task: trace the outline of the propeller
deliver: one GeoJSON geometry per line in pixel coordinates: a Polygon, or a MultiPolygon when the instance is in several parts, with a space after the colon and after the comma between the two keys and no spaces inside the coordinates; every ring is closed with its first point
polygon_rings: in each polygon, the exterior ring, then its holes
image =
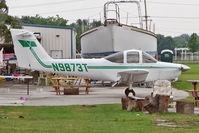
{"type": "Polygon", "coordinates": [[[183,72],[190,70],[191,68],[185,65],[181,65],[180,71],[181,70],[183,72]]]}

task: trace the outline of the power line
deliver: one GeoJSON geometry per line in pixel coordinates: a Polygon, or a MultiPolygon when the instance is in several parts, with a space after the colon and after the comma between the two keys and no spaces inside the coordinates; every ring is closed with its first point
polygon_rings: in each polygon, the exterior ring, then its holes
{"type": "MultiPolygon", "coordinates": [[[[120,9],[121,12],[126,13],[136,16],[136,14],[132,13],[133,12],[127,11],[128,10],[120,9]]],[[[137,16],[138,16],[138,15],[137,16]]]]}
{"type": "Polygon", "coordinates": [[[158,4],[171,5],[184,6],[199,6],[199,4],[198,3],[194,4],[184,3],[180,3],[166,2],[160,2],[152,1],[148,1],[148,3],[154,4],[158,4]]]}
{"type": "MultiPolygon", "coordinates": [[[[161,21],[168,22],[177,22],[178,23],[183,21],[180,19],[165,19],[153,18],[153,20],[163,22],[161,21]]],[[[197,24],[199,19],[184,19],[183,22],[188,23],[188,21],[190,25],[190,22],[197,22],[197,24]]]]}
{"type": "Polygon", "coordinates": [[[188,32],[183,31],[179,31],[169,30],[165,30],[159,29],[156,31],[159,31],[155,34],[164,34],[161,32],[165,32],[169,34],[173,33],[174,34],[186,34],[188,32]]]}
{"type": "Polygon", "coordinates": [[[184,27],[183,25],[173,25],[169,24],[169,26],[167,25],[160,25],[156,26],[162,29],[165,29],[169,27],[173,30],[184,31],[192,30],[193,32],[194,30],[198,31],[198,29],[194,27],[187,27],[189,26],[184,27]],[[172,29],[171,27],[172,25],[172,29]],[[182,29],[182,27],[183,27],[183,28],[182,29]]]}
{"type": "MultiPolygon", "coordinates": [[[[199,19],[199,17],[185,17],[171,16],[149,16],[149,18],[154,18],[167,19],[199,19]]],[[[131,16],[133,17],[128,17],[131,18],[139,18],[136,16],[131,16]]],[[[122,17],[123,19],[126,17],[122,17]]],[[[144,17],[143,15],[142,17],[144,17]]]]}
{"type": "Polygon", "coordinates": [[[87,0],[74,0],[76,1],[72,0],[66,0],[68,1],[64,0],[65,1],[60,1],[48,3],[42,3],[38,4],[26,5],[17,6],[11,7],[9,7],[14,9],[15,8],[25,8],[36,7],[45,6],[54,5],[66,3],[72,3],[85,1],[87,0]]]}
{"type": "Polygon", "coordinates": [[[69,12],[76,12],[85,10],[89,10],[94,9],[101,8],[101,5],[100,7],[96,7],[86,8],[81,8],[68,10],[56,11],[49,12],[48,10],[48,12],[44,12],[32,14],[27,14],[25,15],[29,15],[42,14],[49,14],[54,13],[58,14],[56,13],[69,12]]]}
{"type": "MultiPolygon", "coordinates": [[[[60,1],[48,3],[44,3],[36,4],[28,5],[14,6],[10,8],[23,8],[36,7],[43,6],[54,5],[66,3],[73,3],[85,1],[87,0],[74,0],[76,1],[72,0],[63,0],[65,1],[60,1]]],[[[157,4],[165,4],[170,5],[185,6],[185,5],[188,6],[186,5],[191,6],[199,6],[199,4],[194,4],[184,3],[180,3],[166,2],[162,2],[152,1],[148,1],[148,3],[157,4]]]]}
{"type": "Polygon", "coordinates": [[[199,19],[199,17],[184,17],[170,16],[149,16],[152,18],[156,18],[169,19],[199,19]]]}

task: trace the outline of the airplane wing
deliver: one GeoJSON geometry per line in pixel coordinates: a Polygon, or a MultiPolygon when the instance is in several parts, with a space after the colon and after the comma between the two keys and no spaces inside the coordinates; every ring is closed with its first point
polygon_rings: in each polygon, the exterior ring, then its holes
{"type": "Polygon", "coordinates": [[[120,82],[132,83],[145,81],[147,76],[148,76],[148,73],[150,73],[146,70],[140,69],[135,69],[137,70],[133,70],[120,72],[117,74],[121,76],[120,82]]]}

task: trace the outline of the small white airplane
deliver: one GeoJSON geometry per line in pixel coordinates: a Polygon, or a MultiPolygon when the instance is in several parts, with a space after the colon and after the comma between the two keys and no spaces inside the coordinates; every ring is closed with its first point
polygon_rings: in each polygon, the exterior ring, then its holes
{"type": "Polygon", "coordinates": [[[106,81],[111,81],[117,83],[124,82],[128,84],[130,90],[132,87],[132,83],[137,82],[146,82],[158,80],[176,80],[181,73],[190,69],[190,67],[181,64],[167,63],[158,61],[148,54],[142,51],[138,50],[128,50],[121,52],[113,54],[104,58],[98,59],[54,59],[50,57],[41,45],[37,40],[33,33],[27,30],[23,29],[11,29],[11,32],[14,45],[14,48],[18,63],[18,66],[22,68],[40,71],[52,73],[62,74],[71,76],[86,77],[92,79],[106,81]]]}

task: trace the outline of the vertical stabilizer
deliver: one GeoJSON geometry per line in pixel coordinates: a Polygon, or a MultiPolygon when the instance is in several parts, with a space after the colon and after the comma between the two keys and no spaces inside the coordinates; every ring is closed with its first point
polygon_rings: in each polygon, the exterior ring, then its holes
{"type": "Polygon", "coordinates": [[[24,29],[11,29],[11,33],[13,41],[15,54],[17,58],[18,66],[24,68],[28,69],[45,71],[45,69],[50,68],[52,68],[50,61],[54,60],[47,54],[47,53],[38,41],[32,32],[29,31],[24,29]]]}

